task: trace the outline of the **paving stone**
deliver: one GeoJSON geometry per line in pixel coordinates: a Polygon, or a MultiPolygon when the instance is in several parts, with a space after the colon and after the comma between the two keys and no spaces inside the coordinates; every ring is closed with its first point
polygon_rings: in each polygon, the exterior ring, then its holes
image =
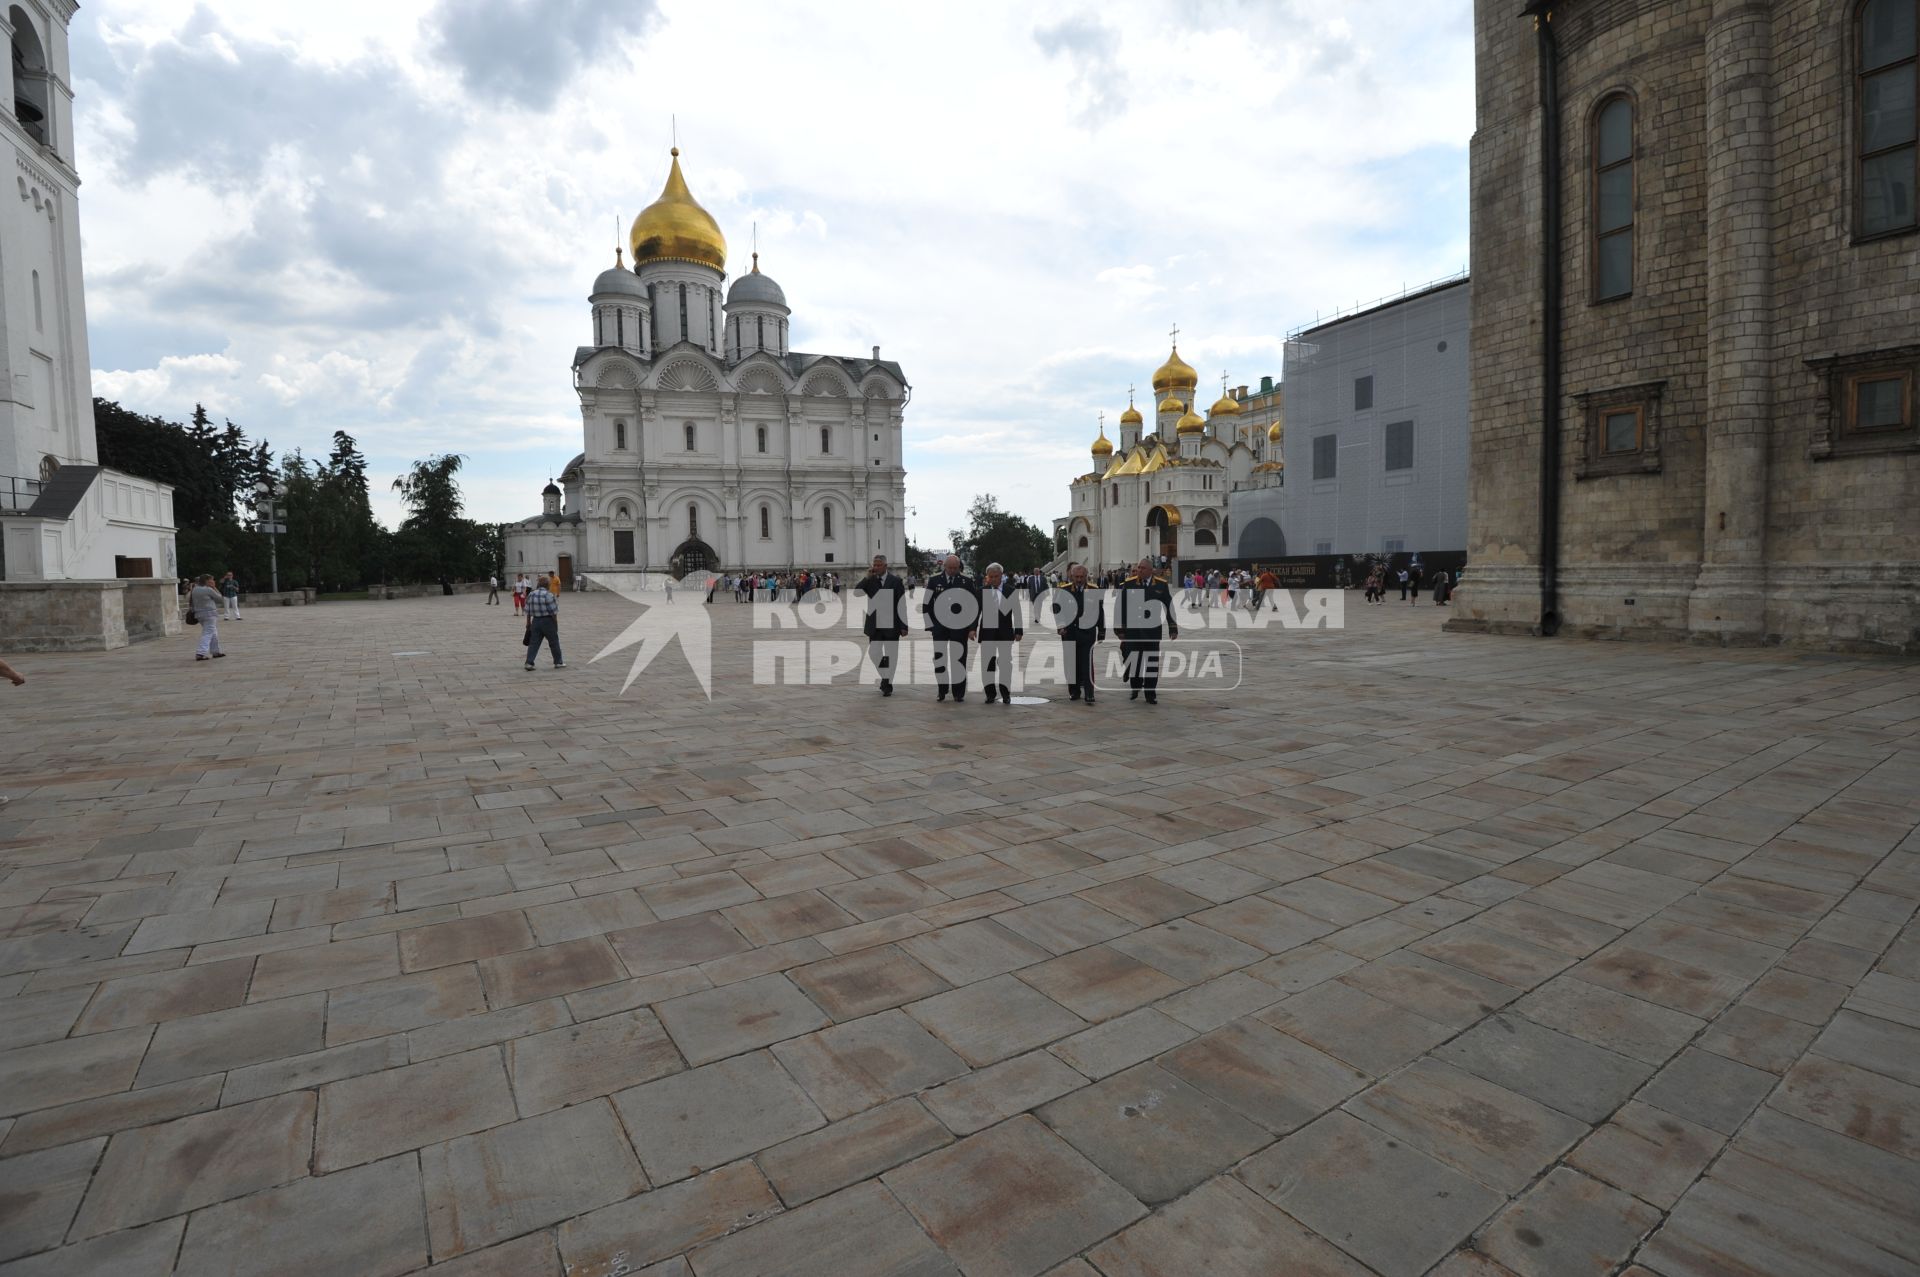
{"type": "Polygon", "coordinates": [[[1011,975],[1003,975],[910,1004],[905,1009],[976,1068],[1043,1045],[1085,1027],[1084,1020],[1011,975]]]}
{"type": "Polygon", "coordinates": [[[789,972],[791,980],[836,1021],[855,1019],[945,991],[952,986],[906,954],[898,945],[880,945],[801,966],[789,972]]]}
{"type": "Polygon", "coordinates": [[[775,1045],[773,1053],[830,1120],[842,1118],[888,1100],[931,1087],[968,1072],[966,1063],[903,1011],[890,1010],[775,1045]]]}
{"type": "Polygon", "coordinates": [[[314,1163],[316,1171],[325,1173],[513,1121],[517,1115],[499,1052],[489,1048],[324,1084],[320,1089],[314,1163]]]}
{"type": "Polygon", "coordinates": [[[1479,914],[1475,921],[1480,928],[1520,939],[1575,959],[1585,958],[1621,934],[1619,927],[1544,906],[1532,901],[1519,899],[1503,901],[1479,914]]]}
{"type": "Polygon", "coordinates": [[[254,959],[240,959],[120,979],[104,984],[76,1025],[76,1033],[92,1033],[167,1020],[238,1006],[246,1000],[254,959]]]}
{"type": "Polygon", "coordinates": [[[1654,1072],[1654,1067],[1534,1023],[1522,1016],[1503,1014],[1490,1017],[1434,1051],[1433,1056],[1590,1124],[1604,1121],[1654,1072]]]}
{"type": "Polygon", "coordinates": [[[795,1206],[836,1191],[952,1142],[953,1136],[919,1102],[901,1098],[759,1153],[758,1162],[787,1205],[795,1206]]]}
{"type": "Polygon", "coordinates": [[[960,1270],[935,1246],[890,1193],[876,1183],[866,1183],[781,1214],[691,1252],[689,1259],[696,1277],[929,1277],[958,1277],[960,1270]]]}
{"type": "Polygon", "coordinates": [[[661,1187],[562,1223],[557,1235],[569,1277],[620,1277],[646,1266],[742,1228],[780,1211],[780,1202],[753,1162],[740,1162],[697,1177],[661,1187]]]}
{"type": "Polygon", "coordinates": [[[132,1085],[154,1029],[141,1026],[89,1036],[63,1039],[0,1052],[0,1118],[123,1091],[132,1085]]]}
{"type": "Polygon", "coordinates": [[[1303,946],[1247,968],[1245,972],[1285,994],[1302,992],[1362,964],[1363,959],[1322,944],[1315,943],[1303,946]]]}
{"type": "Polygon", "coordinates": [[[42,1252],[11,1263],[0,1264],[0,1277],[66,1277],[78,1273],[112,1273],[116,1277],[166,1277],[175,1272],[174,1261],[186,1220],[182,1217],[42,1252]]]}
{"type": "Polygon", "coordinates": [[[1337,929],[1334,924],[1259,896],[1248,896],[1192,915],[1191,920],[1210,929],[1273,954],[1283,953],[1315,940],[1337,929]]]}
{"type": "Polygon", "coordinates": [[[1411,951],[1468,972],[1521,989],[1534,988],[1573,963],[1573,958],[1562,952],[1471,923],[1462,923],[1410,944],[1411,951]]]}
{"type": "Polygon", "coordinates": [[[1670,1209],[1724,1146],[1725,1136],[1670,1113],[1636,1101],[1626,1104],[1567,1156],[1568,1163],[1592,1176],[1635,1195],[1663,1211],[1670,1209]]]}
{"type": "Polygon", "coordinates": [[[1501,1008],[1520,994],[1517,988],[1411,952],[1396,952],[1380,957],[1338,977],[1339,981],[1427,1018],[1460,1030],[1501,1008]]]}
{"type": "Polygon", "coordinates": [[[1449,1038],[1455,1031],[1335,979],[1314,987],[1257,1014],[1255,1018],[1269,1024],[1370,1075],[1381,1077],[1449,1038]]]}
{"type": "Polygon", "coordinates": [[[56,1247],[65,1236],[87,1189],[96,1163],[107,1140],[97,1138],[0,1161],[0,1262],[56,1247]]]}
{"type": "Polygon", "coordinates": [[[0,1141],[0,1153],[7,1157],[182,1116],[216,1107],[221,1097],[222,1079],[215,1076],[109,1095],[25,1114],[12,1124],[0,1141]]]}
{"type": "Polygon", "coordinates": [[[1025,969],[1016,977],[1086,1020],[1097,1022],[1135,1009],[1183,989],[1183,982],[1134,957],[1102,943],[1025,969]]]}
{"type": "Polygon", "coordinates": [[[1090,1160],[1143,1201],[1152,1204],[1172,1200],[1271,1141],[1269,1133],[1171,1073],[1152,1064],[1140,1064],[1040,1108],[1037,1115],[1090,1160]]]}
{"type": "MultiPolygon", "coordinates": [[[[393,1035],[235,1069],[226,1074],[224,1089],[215,1084],[221,1105],[229,1106],[276,1094],[315,1087],[324,1083],[401,1066],[409,1062],[407,1039],[402,1035],[393,1035]]],[[[207,1079],[177,1085],[190,1086],[207,1079]]]]}
{"type": "Polygon", "coordinates": [[[202,1277],[267,1277],[295,1271],[305,1277],[397,1277],[425,1264],[428,1254],[425,1214],[416,1157],[404,1156],[328,1175],[313,1177],[204,1209],[190,1217],[176,1272],[202,1277]]]}
{"type": "Polygon", "coordinates": [[[488,1009],[477,970],[470,964],[403,975],[332,990],[328,1000],[326,1040],[332,1045],[348,1043],[483,1013],[488,1009]]]}
{"type": "Polygon", "coordinates": [[[1868,1241],[1914,1264],[1920,1264],[1920,1195],[1916,1195],[1911,1160],[1763,1106],[1714,1165],[1713,1175],[1720,1183],[1762,1199],[1819,1216],[1830,1228],[1868,1241]]]}
{"type": "Polygon", "coordinates": [[[656,1017],[644,1008],[507,1040],[504,1059],[521,1114],[528,1116],[603,1096],[677,1072],[685,1065],[656,1017]]]}
{"type": "Polygon", "coordinates": [[[1710,1018],[1720,1012],[1742,992],[1747,982],[1737,977],[1715,972],[1616,942],[1574,967],[1573,976],[1695,1017],[1710,1018]]]}
{"type": "Polygon", "coordinates": [[[1367,1085],[1370,1078],[1290,1035],[1253,1019],[1237,1020],[1161,1057],[1160,1066],[1276,1134],[1291,1132],[1338,1105],[1367,1085]]]}
{"type": "Polygon", "coordinates": [[[726,908],[723,915],[731,925],[755,946],[771,945],[852,925],[858,920],[815,890],[802,890],[767,900],[759,900],[726,908]]]}
{"type": "Polygon", "coordinates": [[[474,961],[534,947],[535,940],[524,914],[517,911],[507,911],[412,928],[398,932],[398,941],[402,969],[411,972],[474,961]]]}
{"type": "Polygon", "coordinates": [[[1189,919],[1168,922],[1112,941],[1111,947],[1148,964],[1187,984],[1195,984],[1263,959],[1267,952],[1212,930],[1189,919]]]}
{"type": "Polygon", "coordinates": [[[302,1091],[113,1135],[72,1230],[76,1240],[168,1217],[306,1176],[312,1150],[315,1098],[302,1091]]]}
{"type": "Polygon", "coordinates": [[[937,975],[954,985],[967,984],[1047,960],[1050,952],[1004,928],[991,919],[982,918],[904,939],[899,946],[937,975]]]}
{"type": "Polygon", "coordinates": [[[1847,1064],[1809,1054],[1789,1071],[1768,1103],[1780,1111],[1912,1160],[1920,1157],[1920,1088],[1847,1064]]]}
{"type": "Polygon", "coordinates": [[[1638,1094],[1637,1099],[1725,1134],[1731,1134],[1773,1088],[1777,1079],[1768,1073],[1696,1048],[1689,1048],[1667,1065],[1638,1094]]]}
{"type": "Polygon", "coordinates": [[[696,1066],[804,1034],[831,1022],[784,974],[773,974],[716,989],[690,994],[660,1003],[657,1008],[660,1019],[687,1060],[696,1066]]]}
{"type": "Polygon", "coordinates": [[[74,988],[0,998],[0,1051],[65,1037],[74,1026],[93,993],[90,988],[74,988]]]}
{"type": "Polygon", "coordinates": [[[881,1180],[968,1277],[1031,1277],[1072,1256],[1146,1213],[1138,1201],[1034,1118],[1022,1115],[886,1173],[881,1180]]]}
{"type": "Polygon", "coordinates": [[[144,1087],[316,1051],[324,1045],[325,993],[314,993],[168,1021],[152,1030],[152,1043],[140,1065],[137,1084],[144,1087]]]}
{"type": "Polygon", "coordinates": [[[1504,1196],[1347,1113],[1336,1110],[1249,1159],[1237,1174],[1256,1192],[1378,1272],[1393,1277],[1423,1273],[1464,1240],[1503,1203],[1504,1196]]]}
{"type": "Polygon", "coordinates": [[[559,997],[525,1004],[408,1031],[407,1038],[410,1059],[415,1062],[461,1052],[548,1030],[570,1022],[568,1004],[559,997]]]}
{"type": "Polygon", "coordinates": [[[1084,1086],[1087,1079],[1074,1069],[1046,1051],[1035,1051],[973,1072],[926,1093],[922,1101],[957,1135],[967,1135],[1084,1086]]]}
{"type": "Polygon", "coordinates": [[[542,1231],[433,1265],[426,1271],[433,1277],[562,1277],[564,1271],[553,1232],[542,1231]]]}
{"type": "Polygon", "coordinates": [[[495,956],[479,961],[480,973],[490,1004],[497,1008],[539,1000],[615,982],[629,975],[605,937],[593,937],[495,956]]]}
{"type": "Polygon", "coordinates": [[[596,1101],[515,1122],[422,1149],[420,1157],[432,1249],[436,1258],[462,1254],[630,1197],[648,1186],[609,1103],[596,1101]]]}
{"type": "Polygon", "coordinates": [[[142,921],[122,949],[115,950],[129,956],[261,934],[267,931],[273,907],[271,899],[154,916],[142,921]]]}
{"type": "Polygon", "coordinates": [[[1158,925],[1209,907],[1211,902],[1200,896],[1149,877],[1136,877],[1108,883],[1075,893],[1081,899],[1111,914],[1143,927],[1158,925]]]}
{"type": "Polygon", "coordinates": [[[1524,1187],[1535,1175],[1588,1130],[1588,1124],[1549,1109],[1515,1093],[1438,1062],[1422,1060],[1347,1102],[1347,1110],[1496,1189],[1512,1195],[1524,1187]]]}
{"type": "Polygon", "coordinates": [[[1291,1277],[1366,1277],[1368,1270],[1270,1206],[1231,1177],[1212,1179],[1185,1198],[1165,1206],[1089,1252],[1100,1270],[1111,1277],[1157,1277],[1161,1274],[1202,1272],[1221,1277],[1266,1277],[1283,1272],[1291,1277]]]}
{"type": "Polygon", "coordinates": [[[753,946],[718,913],[701,913],[609,934],[608,938],[631,975],[639,977],[694,963],[709,961],[749,949],[753,946]]]}
{"type": "Polygon", "coordinates": [[[1153,1009],[1143,1008],[1078,1033],[1055,1044],[1049,1050],[1088,1078],[1099,1079],[1153,1057],[1194,1037],[1194,1030],[1153,1009]]]}
{"type": "Polygon", "coordinates": [[[761,1051],[683,1072],[621,1092],[613,1098],[650,1180],[657,1185],[683,1179],[821,1127],[827,1120],[769,1052],[761,1051]]]}
{"type": "Polygon", "coordinates": [[[1562,975],[1530,993],[1513,1005],[1514,1010],[1535,1022],[1646,1063],[1663,1064],[1692,1040],[1704,1024],[1697,1018],[1582,980],[1562,975]]]}
{"type": "Polygon", "coordinates": [[[1909,1277],[1912,1264],[1872,1244],[1833,1228],[1829,1222],[1792,1206],[1758,1198],[1709,1177],[1697,1183],[1635,1257],[1662,1277],[1722,1277],[1729,1273],[1754,1274],[1758,1277],[1909,1277]]]}
{"type": "Polygon", "coordinates": [[[1813,1048],[1822,1057],[1867,1069],[1909,1085],[1920,1086],[1920,1029],[1861,1015],[1851,1011],[1840,1011],[1819,1037],[1813,1048]]]}
{"type": "Polygon", "coordinates": [[[1497,1217],[1480,1236],[1478,1247],[1523,1277],[1608,1277],[1629,1257],[1642,1237],[1661,1221],[1661,1212],[1615,1189],[1567,1168],[1556,1168],[1497,1217]]]}
{"type": "Polygon", "coordinates": [[[1006,928],[1057,955],[1106,941],[1134,930],[1138,924],[1076,896],[1062,896],[1032,904],[997,915],[996,921],[1006,928]]]}

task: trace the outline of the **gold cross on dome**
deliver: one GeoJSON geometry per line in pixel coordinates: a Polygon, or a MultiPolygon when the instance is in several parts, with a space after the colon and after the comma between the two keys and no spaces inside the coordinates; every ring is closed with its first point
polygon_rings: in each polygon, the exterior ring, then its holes
{"type": "Polygon", "coordinates": [[[1172,344],[1177,347],[1178,328],[1176,323],[1171,330],[1171,334],[1172,344]]]}
{"type": "Polygon", "coordinates": [[[1104,410],[1101,410],[1099,414],[1100,432],[1103,436],[1104,432],[1104,410]]]}
{"type": "Polygon", "coordinates": [[[1130,383],[1128,390],[1130,407],[1134,404],[1135,391],[1135,387],[1130,383]]]}

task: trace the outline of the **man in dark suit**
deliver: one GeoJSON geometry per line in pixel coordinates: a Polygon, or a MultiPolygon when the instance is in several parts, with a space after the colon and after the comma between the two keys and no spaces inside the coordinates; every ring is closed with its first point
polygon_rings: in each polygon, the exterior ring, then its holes
{"type": "Polygon", "coordinates": [[[890,572],[885,555],[875,555],[868,575],[854,587],[866,597],[863,629],[869,643],[869,656],[875,665],[882,697],[890,697],[893,691],[892,677],[897,664],[899,641],[908,632],[906,586],[900,577],[890,572]]]}
{"type": "Polygon", "coordinates": [[[1084,565],[1076,563],[1069,566],[1068,584],[1055,592],[1052,605],[1059,635],[1064,642],[1072,672],[1069,687],[1070,699],[1093,704],[1096,692],[1093,670],[1093,648],[1106,637],[1104,606],[1100,593],[1087,585],[1087,572],[1084,565]]]}
{"type": "Polygon", "coordinates": [[[987,702],[993,703],[998,695],[1002,704],[1010,703],[1011,651],[1024,635],[1018,598],[1009,592],[1013,582],[999,563],[986,567],[981,588],[981,608],[978,630],[979,664],[987,702]]]}
{"type": "Polygon", "coordinates": [[[1130,699],[1138,699],[1143,689],[1148,703],[1156,703],[1163,631],[1168,639],[1177,639],[1178,633],[1170,587],[1165,579],[1153,576],[1151,560],[1143,558],[1135,566],[1134,574],[1120,585],[1117,603],[1117,630],[1120,637],[1123,661],[1130,687],[1130,699]]]}
{"type": "Polygon", "coordinates": [[[933,669],[938,688],[937,701],[944,701],[951,690],[955,703],[964,701],[967,689],[966,646],[978,626],[980,611],[979,585],[961,572],[961,561],[957,555],[948,555],[941,572],[928,580],[922,605],[924,618],[932,641],[933,669]]]}

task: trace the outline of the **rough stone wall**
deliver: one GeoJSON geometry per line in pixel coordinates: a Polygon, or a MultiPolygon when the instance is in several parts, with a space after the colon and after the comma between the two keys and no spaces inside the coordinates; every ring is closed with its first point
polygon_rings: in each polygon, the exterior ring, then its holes
{"type": "MultiPolygon", "coordinates": [[[[1825,0],[1779,0],[1756,7],[1724,0],[1568,0],[1558,5],[1564,262],[1560,613],[1573,632],[1627,636],[1672,635],[1910,651],[1920,645],[1920,452],[1810,458],[1825,381],[1805,360],[1920,343],[1920,235],[1853,244],[1853,5],[1825,0]],[[1591,112],[1615,88],[1635,96],[1635,281],[1631,297],[1597,304],[1591,299],[1591,112]],[[1584,410],[1576,395],[1662,381],[1659,473],[1575,478],[1584,410]],[[1738,193],[1763,178],[1772,222],[1755,227],[1738,193]],[[1712,49],[1743,51],[1743,65],[1716,71],[1727,96],[1710,103],[1712,49]],[[1749,327],[1756,295],[1771,325],[1758,345],[1749,327]],[[1764,402],[1759,449],[1740,422],[1764,402]],[[1738,42],[1756,20],[1769,37],[1757,51],[1738,42]],[[1752,132],[1753,111],[1768,111],[1769,139],[1752,132]],[[1752,350],[1766,350],[1758,387],[1750,376],[1752,350]],[[1754,622],[1735,622],[1746,590],[1754,622]]],[[[1472,152],[1474,280],[1470,566],[1455,606],[1454,628],[1522,631],[1538,623],[1539,296],[1538,86],[1534,28],[1508,4],[1482,0],[1476,6],[1478,125],[1472,152]]]]}
{"type": "MultiPolygon", "coordinates": [[[[128,646],[131,640],[126,615],[127,582],[118,581],[0,582],[0,634],[10,650],[29,652],[87,651],[111,650],[128,646]]],[[[150,625],[143,630],[143,637],[152,633],[150,625]]]]}

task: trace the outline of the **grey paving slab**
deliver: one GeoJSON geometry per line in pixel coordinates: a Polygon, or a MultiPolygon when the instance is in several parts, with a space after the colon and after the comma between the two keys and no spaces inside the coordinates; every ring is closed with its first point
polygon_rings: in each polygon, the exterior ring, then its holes
{"type": "Polygon", "coordinates": [[[1217,1277],[1267,1277],[1284,1272],[1292,1277],[1366,1277],[1370,1271],[1263,1201],[1234,1179],[1222,1177],[1211,1180],[1177,1202],[1168,1204],[1089,1252],[1106,1277],[1159,1277],[1163,1274],[1204,1272],[1217,1277]]]}
{"type": "Polygon", "coordinates": [[[86,1037],[62,1039],[0,1052],[0,1118],[126,1090],[133,1082],[154,1031],[151,1027],[141,1026],[86,1037]]]}
{"type": "Polygon", "coordinates": [[[1033,1117],[1020,1116],[889,1172],[880,1178],[947,1255],[970,1277],[1035,1277],[1147,1213],[1143,1205],[1033,1117]]]}
{"type": "Polygon", "coordinates": [[[1367,1086],[1369,1076],[1283,1032],[1256,1020],[1243,1018],[1166,1053],[1158,1062],[1160,1066],[1274,1133],[1283,1134],[1308,1123],[1367,1086]]]}
{"type": "Polygon", "coordinates": [[[165,1277],[172,1272],[187,1219],[182,1217],[81,1242],[0,1265],[0,1277],[66,1277],[74,1273],[112,1272],[117,1277],[165,1277]]]}
{"type": "Polygon", "coordinates": [[[1272,1135],[1228,1106],[1155,1064],[1140,1064],[1038,1109],[1038,1116],[1090,1160],[1137,1197],[1150,1205],[1174,1199],[1272,1141],[1272,1135]]]}
{"type": "Polygon", "coordinates": [[[1535,1023],[1520,1015],[1501,1014],[1489,1017],[1436,1050],[1433,1056],[1588,1123],[1599,1123],[1621,1105],[1655,1071],[1652,1066],[1535,1023]]]}
{"type": "Polygon", "coordinates": [[[627,1198],[646,1189],[647,1182],[610,1104],[600,1099],[423,1148],[420,1159],[432,1251],[437,1259],[462,1254],[627,1198]]]}
{"type": "Polygon", "coordinates": [[[328,1175],[311,1177],[204,1209],[190,1217],[176,1272],[214,1277],[266,1277],[291,1271],[316,1277],[397,1277],[425,1264],[429,1254],[418,1164],[414,1156],[402,1156],[328,1175]]]}
{"type": "Polygon", "coordinates": [[[696,1277],[958,1277],[960,1270],[929,1238],[886,1189],[870,1181],[771,1218],[693,1251],[688,1257],[696,1277]]]}
{"type": "Polygon", "coordinates": [[[1469,1236],[1505,1202],[1503,1195],[1346,1112],[1332,1112],[1249,1159],[1235,1174],[1256,1192],[1378,1272],[1394,1277],[1424,1273],[1469,1236]]]}
{"type": "Polygon", "coordinates": [[[826,1125],[826,1119],[809,1097],[769,1052],[761,1051],[700,1067],[621,1092],[613,1098],[649,1178],[657,1185],[685,1178],[826,1125]]]}
{"type": "Polygon", "coordinates": [[[1086,1085],[1087,1077],[1048,1051],[1035,1051],[979,1069],[926,1093],[923,1098],[929,1109],[956,1134],[968,1135],[1086,1085]]]}
{"type": "Polygon", "coordinates": [[[517,1117],[507,1077],[498,1050],[482,1049],[328,1083],[320,1087],[314,1163],[317,1172],[329,1172],[510,1122],[517,1117]]]}
{"type": "Polygon", "coordinates": [[[1011,975],[1003,975],[907,1005],[906,1011],[950,1045],[967,1062],[976,1066],[992,1063],[1071,1034],[1086,1026],[1083,1019],[1011,975]]]}
{"type": "Polygon", "coordinates": [[[1503,1192],[1516,1193],[1589,1129],[1587,1124],[1451,1066],[1427,1058],[1347,1102],[1346,1110],[1503,1192]]]}
{"type": "Polygon", "coordinates": [[[640,1009],[507,1040],[503,1055],[520,1113],[528,1116],[614,1093],[681,1070],[685,1064],[653,1013],[640,1009]]]}
{"type": "Polygon", "coordinates": [[[800,966],[788,973],[796,985],[835,1020],[855,1019],[946,991],[952,986],[893,944],[875,946],[800,966]]]}
{"type": "Polygon", "coordinates": [[[96,1163],[107,1141],[97,1138],[0,1161],[0,1262],[57,1247],[66,1235],[90,1183],[96,1163]]]}
{"type": "Polygon", "coordinates": [[[571,1219],[560,1226],[556,1235],[570,1277],[622,1277],[661,1261],[778,1213],[782,1206],[772,1187],[751,1161],[742,1161],[697,1177],[664,1186],[571,1219]]]}
{"type": "Polygon", "coordinates": [[[902,1011],[890,1010],[775,1045],[772,1052],[830,1120],[842,1118],[894,1098],[936,1086],[968,1071],[968,1065],[948,1047],[902,1011]]]}
{"type": "Polygon", "coordinates": [[[1661,1221],[1660,1211],[1615,1189],[1570,1169],[1557,1168],[1528,1190],[1488,1226],[1478,1241],[1478,1248],[1524,1277],[1608,1277],[1633,1253],[1642,1237],[1661,1221]]]}
{"type": "Polygon", "coordinates": [[[1773,1088],[1778,1080],[1770,1074],[1697,1048],[1689,1048],[1660,1071],[1637,1095],[1639,1100],[1726,1134],[1731,1134],[1773,1088]]]}

